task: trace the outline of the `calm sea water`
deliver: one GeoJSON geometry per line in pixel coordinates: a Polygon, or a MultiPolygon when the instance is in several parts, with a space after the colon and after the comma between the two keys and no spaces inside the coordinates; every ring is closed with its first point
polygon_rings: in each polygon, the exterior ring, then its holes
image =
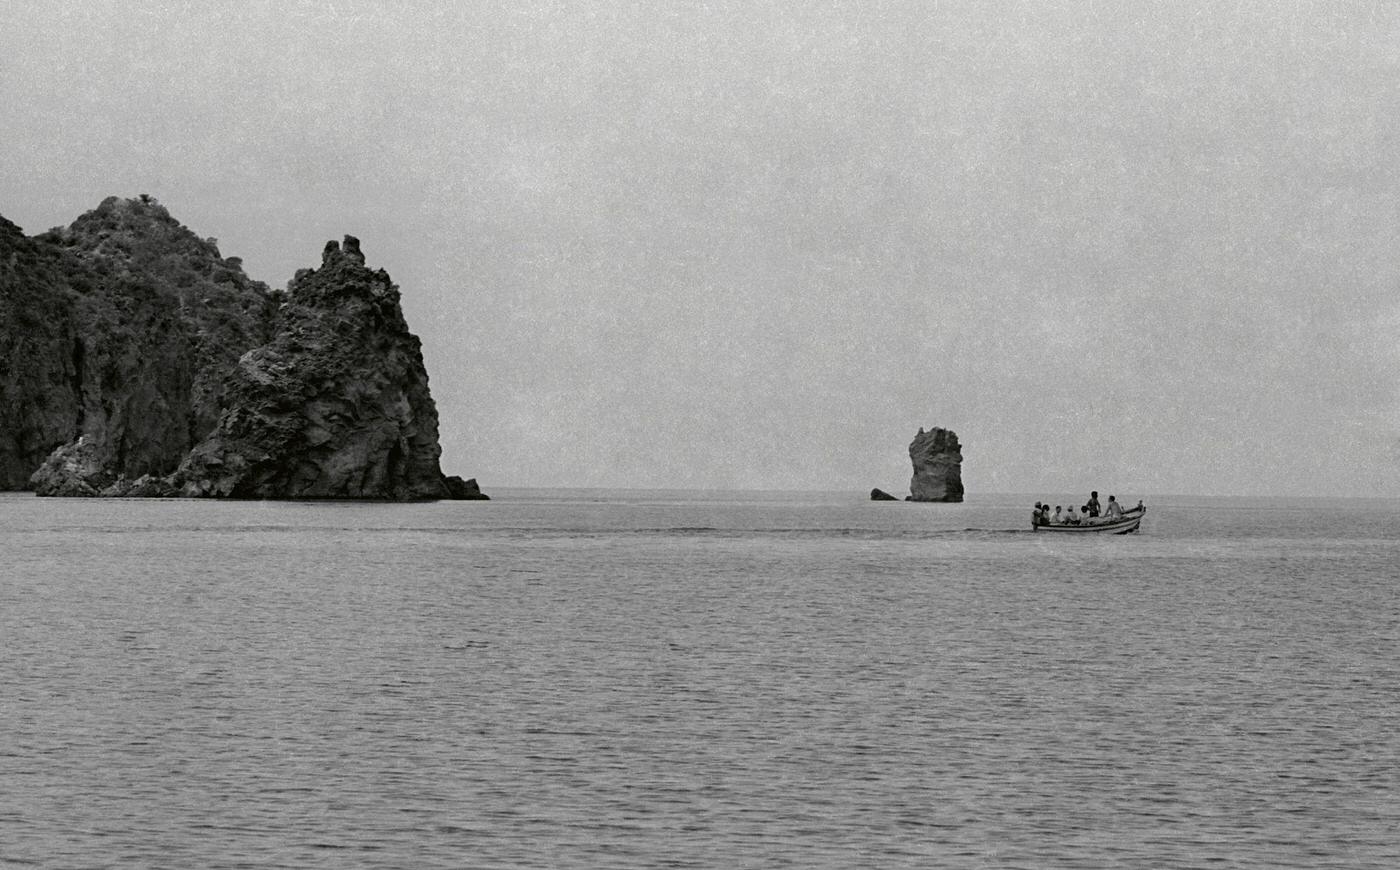
{"type": "Polygon", "coordinates": [[[859,495],[500,491],[496,502],[405,505],[0,499],[0,865],[53,867],[504,867],[1271,867],[1400,867],[1400,504],[1395,502],[1153,499],[1141,535],[1058,538],[1028,531],[1031,497],[981,497],[961,506],[867,502],[859,495]]]}

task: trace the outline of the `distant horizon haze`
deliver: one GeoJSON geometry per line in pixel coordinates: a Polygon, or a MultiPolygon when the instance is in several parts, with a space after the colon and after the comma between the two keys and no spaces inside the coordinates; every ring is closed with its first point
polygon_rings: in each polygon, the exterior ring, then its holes
{"type": "Polygon", "coordinates": [[[1063,492],[1400,498],[1400,8],[1377,4],[1177,4],[878,2],[858,7],[722,1],[697,6],[622,3],[270,2],[231,5],[125,0],[108,4],[7,3],[0,7],[1,214],[32,235],[71,222],[109,196],[153,195],[174,217],[274,288],[318,262],[324,241],[352,234],[401,287],[408,325],[420,338],[441,422],[444,470],[494,486],[908,492],[908,445],[921,426],[957,432],[967,493],[1063,492]]]}

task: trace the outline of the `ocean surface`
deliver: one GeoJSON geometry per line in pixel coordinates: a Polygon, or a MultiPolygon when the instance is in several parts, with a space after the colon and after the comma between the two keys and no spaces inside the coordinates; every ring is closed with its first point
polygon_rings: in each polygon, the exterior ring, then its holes
{"type": "Polygon", "coordinates": [[[861,493],[498,492],[494,501],[409,504],[0,499],[0,866],[60,868],[882,868],[905,867],[1397,868],[1400,857],[1400,501],[1150,498],[1141,534],[1119,537],[1032,534],[1030,496],[979,496],[960,506],[869,502],[861,493]]]}

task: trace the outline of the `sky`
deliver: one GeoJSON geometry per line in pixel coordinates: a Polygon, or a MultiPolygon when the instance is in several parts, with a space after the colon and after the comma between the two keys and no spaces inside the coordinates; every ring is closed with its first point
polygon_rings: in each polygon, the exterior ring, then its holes
{"type": "Polygon", "coordinates": [[[909,444],[919,428],[948,427],[960,436],[967,492],[1005,492],[1400,497],[1400,4],[1343,0],[824,2],[746,0],[535,2],[0,0],[0,213],[32,234],[70,222],[108,196],[154,195],[175,217],[274,288],[318,261],[324,241],[352,234],[401,287],[408,324],[420,336],[440,419],[444,471],[499,486],[909,491],[909,444]]]}

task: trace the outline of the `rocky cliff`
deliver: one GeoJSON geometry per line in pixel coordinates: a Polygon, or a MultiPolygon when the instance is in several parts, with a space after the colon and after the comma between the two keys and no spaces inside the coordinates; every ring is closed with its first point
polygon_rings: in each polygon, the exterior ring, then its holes
{"type": "Polygon", "coordinates": [[[148,196],[133,200],[109,199],[69,227],[27,239],[11,224],[0,225],[0,476],[3,488],[31,486],[41,495],[212,496],[259,498],[358,498],[403,499],[481,497],[474,483],[444,477],[439,467],[438,423],[417,339],[404,322],[397,289],[383,270],[368,270],[354,238],[326,245],[320,270],[302,270],[283,293],[246,277],[237,258],[222,258],[214,241],[196,237],[148,196]]]}
{"type": "Polygon", "coordinates": [[[182,494],[251,497],[426,499],[449,495],[439,464],[438,422],[418,339],[409,332],[400,308],[398,290],[384,271],[367,269],[356,238],[346,236],[343,246],[331,241],[324,250],[321,269],[301,271],[289,286],[279,334],[271,341],[242,355],[226,384],[228,408],[211,434],[193,449],[171,480],[182,494]]]}
{"type": "Polygon", "coordinates": [[[957,435],[950,430],[935,428],[926,432],[921,428],[908,448],[913,467],[913,475],[910,486],[911,493],[910,500],[926,502],[959,502],[963,500],[964,490],[960,474],[962,457],[957,435]]]}
{"type": "Polygon", "coordinates": [[[18,227],[0,217],[0,490],[25,488],[31,474],[54,448],[72,438],[80,404],[78,370],[82,365],[81,344],[77,341],[73,299],[58,265],[59,251],[25,237],[18,227]]]}

